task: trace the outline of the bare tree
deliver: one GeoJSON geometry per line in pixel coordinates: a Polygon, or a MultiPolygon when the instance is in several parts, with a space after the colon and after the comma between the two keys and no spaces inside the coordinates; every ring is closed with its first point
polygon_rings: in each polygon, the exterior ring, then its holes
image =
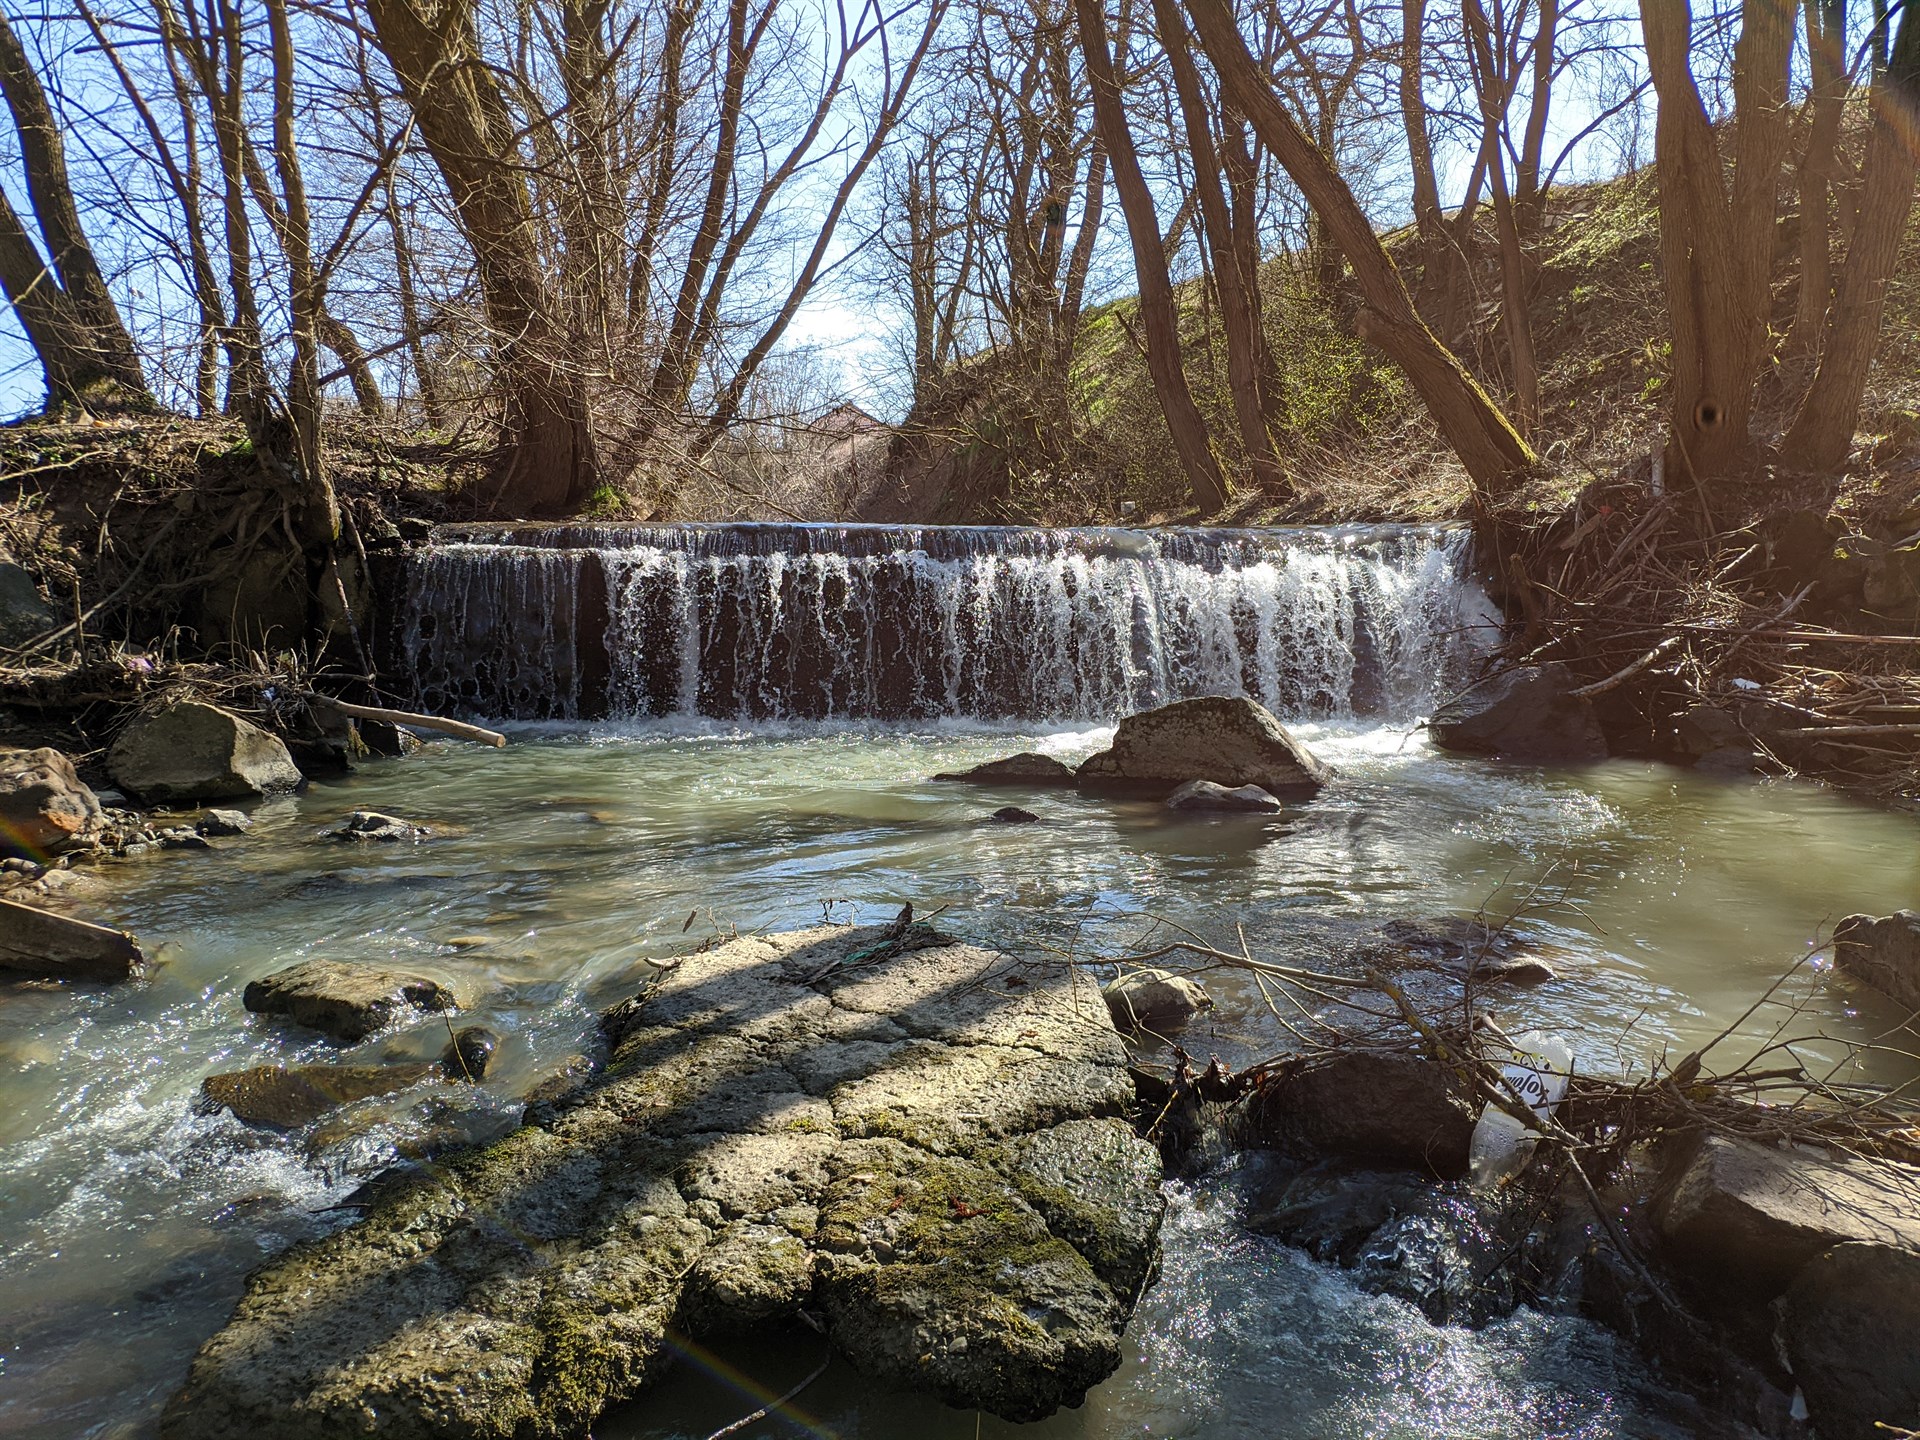
{"type": "Polygon", "coordinates": [[[1075,8],[1101,142],[1109,159],[1131,240],[1148,363],[1158,399],[1197,505],[1204,515],[1215,513],[1226,504],[1226,486],[1202,417],[1188,387],[1182,363],[1175,300],[1152,196],[1142,173],[1121,100],[1121,87],[1108,46],[1106,15],[1099,0],[1076,0],[1075,8]]]}
{"type": "Polygon", "coordinates": [[[0,191],[0,282],[28,334],[42,366],[49,409],[69,403],[152,404],[138,358],[79,217],[66,164],[62,134],[35,69],[5,13],[0,13],[0,88],[18,132],[28,195],[45,249],[44,260],[6,196],[0,191]]]}
{"type": "Polygon", "coordinates": [[[1301,127],[1253,61],[1225,0],[1189,0],[1188,8],[1199,39],[1220,78],[1224,94],[1247,117],[1346,256],[1366,304],[1355,320],[1360,335],[1386,353],[1405,373],[1481,493],[1491,500],[1503,495],[1536,464],[1534,453],[1449,349],[1436,338],[1416,312],[1401,275],[1334,162],[1301,127]]]}
{"type": "Polygon", "coordinates": [[[1914,19],[1916,6],[1911,0],[1900,9],[1898,31],[1872,84],[1871,107],[1873,118],[1844,267],[1819,348],[1820,362],[1782,446],[1782,459],[1791,466],[1824,471],[1838,470],[1846,460],[1881,327],[1885,301],[1913,205],[1916,183],[1915,135],[1920,133],[1920,23],[1914,19]]]}
{"type": "Polygon", "coordinates": [[[1669,408],[1669,458],[1676,472],[1716,479],[1741,467],[1752,455],[1751,421],[1754,393],[1767,343],[1773,233],[1778,187],[1788,142],[1786,101],[1793,36],[1793,7],[1766,0],[1743,0],[1732,74],[1734,106],[1730,158],[1705,108],[1693,69],[1693,20],[1689,7],[1669,0],[1640,0],[1650,73],[1659,101],[1656,144],[1662,254],[1672,348],[1669,408]]]}

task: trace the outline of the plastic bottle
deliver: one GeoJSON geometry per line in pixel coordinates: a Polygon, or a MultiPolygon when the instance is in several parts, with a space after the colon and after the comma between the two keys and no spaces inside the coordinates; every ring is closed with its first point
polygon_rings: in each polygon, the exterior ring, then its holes
{"type": "MultiPolygon", "coordinates": [[[[1561,1037],[1531,1030],[1508,1041],[1509,1058],[1502,1061],[1502,1074],[1508,1086],[1541,1118],[1551,1117],[1567,1091],[1573,1060],[1571,1049],[1561,1037]]],[[[1471,1183],[1478,1188],[1492,1188],[1505,1184],[1524,1169],[1540,1134],[1494,1104],[1484,1106],[1470,1143],[1469,1170],[1471,1183]]]]}

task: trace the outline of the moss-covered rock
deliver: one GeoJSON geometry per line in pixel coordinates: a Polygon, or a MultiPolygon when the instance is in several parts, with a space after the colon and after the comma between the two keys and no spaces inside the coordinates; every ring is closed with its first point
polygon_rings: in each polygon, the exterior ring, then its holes
{"type": "Polygon", "coordinates": [[[1118,1365],[1120,1332],[1152,1266],[1161,1211],[1157,1158],[1122,1118],[1131,1093],[1123,1049],[1093,985],[1062,967],[1027,967],[1002,955],[938,938],[895,954],[879,930],[826,929],[740,940],[683,960],[607,1020],[615,1052],[605,1073],[575,1093],[537,1105],[515,1135],[374,1187],[362,1222],[283,1256],[253,1276],[230,1324],[204,1347],[162,1424],[167,1437],[557,1437],[581,1433],[602,1409],[648,1386],[672,1355],[668,1335],[736,1333],[817,1305],[843,1353],[867,1372],[1013,1419],[1037,1418],[1078,1400],[1118,1365]]]}

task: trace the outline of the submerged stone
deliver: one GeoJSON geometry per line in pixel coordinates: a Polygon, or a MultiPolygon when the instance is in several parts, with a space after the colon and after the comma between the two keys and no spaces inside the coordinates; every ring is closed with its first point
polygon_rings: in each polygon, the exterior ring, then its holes
{"type": "Polygon", "coordinates": [[[834,1345],[867,1374],[1019,1421],[1074,1404],[1120,1363],[1119,1336],[1152,1261],[1161,1212],[1158,1157],[1123,1118],[1133,1096],[1120,1037],[1088,1019],[1092,983],[1064,967],[1033,967],[949,939],[889,952],[881,929],[824,928],[782,936],[742,938],[677,962],[608,1022],[615,1053],[605,1074],[529,1113],[537,1120],[504,1139],[375,1188],[362,1222],[282,1256],[252,1277],[229,1325],[206,1344],[162,1422],[171,1440],[340,1435],[540,1439],[581,1434],[605,1407],[645,1389],[672,1360],[670,1333],[720,1334],[784,1320],[805,1303],[825,1314],[834,1345]]]}
{"type": "Polygon", "coordinates": [[[1240,813],[1279,813],[1282,809],[1280,802],[1265,789],[1252,784],[1231,788],[1206,780],[1195,780],[1178,787],[1165,801],[1167,808],[1180,811],[1240,813]]]}
{"type": "Polygon", "coordinates": [[[225,1108],[249,1124],[291,1129],[304,1125],[341,1106],[363,1099],[397,1092],[430,1077],[441,1077],[442,1067],[423,1062],[404,1064],[340,1066],[320,1065],[289,1067],[268,1065],[208,1076],[202,1083],[202,1101],[214,1108],[225,1108]]]}
{"type": "Polygon", "coordinates": [[[1006,758],[985,762],[963,771],[937,773],[931,778],[941,782],[958,782],[994,786],[1072,786],[1075,782],[1075,770],[1059,759],[1035,752],[1021,752],[1006,758]]]}
{"type": "Polygon", "coordinates": [[[1101,992],[1114,1024],[1123,1033],[1181,1024],[1213,1004],[1211,997],[1200,983],[1162,969],[1147,968],[1120,976],[1106,984],[1101,992]]]}
{"type": "Polygon", "coordinates": [[[315,1029],[342,1043],[355,1043],[400,1018],[404,1012],[436,1013],[457,1008],[454,995],[437,981],[426,976],[331,960],[313,960],[294,965],[249,983],[242,994],[244,1007],[254,1013],[283,1016],[296,1024],[315,1029]]]}
{"type": "Polygon", "coordinates": [[[428,828],[400,818],[382,813],[362,810],[353,812],[341,826],[327,833],[329,838],[347,842],[372,843],[395,843],[416,841],[429,838],[431,832],[428,828]]]}

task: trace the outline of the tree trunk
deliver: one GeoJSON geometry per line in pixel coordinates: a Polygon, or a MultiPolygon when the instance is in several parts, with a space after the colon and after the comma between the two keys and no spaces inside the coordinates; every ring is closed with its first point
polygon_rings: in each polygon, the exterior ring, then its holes
{"type": "Polygon", "coordinates": [[[1226,0],[1188,0],[1198,37],[1218,72],[1225,95],[1251,121],[1261,139],[1288,172],[1316,214],[1321,214],[1352,267],[1366,304],[1355,322],[1361,337],[1379,348],[1403,370],[1484,498],[1496,502],[1535,466],[1535,454],[1456,358],[1419,319],[1399,273],[1343,178],[1281,103],[1250,57],[1226,0]]]}
{"type": "Polygon", "coordinates": [[[1075,9],[1093,100],[1096,127],[1111,167],[1129,233],[1137,277],[1140,314],[1144,325],[1149,369],[1173,442],[1187,474],[1194,502],[1205,516],[1217,513],[1227,503],[1225,484],[1201,415],[1193,399],[1182,368],[1176,306],[1152,196],[1141,171],[1124,112],[1119,85],[1108,46],[1105,12],[1100,0],[1075,0],[1075,9]]]}
{"type": "Polygon", "coordinates": [[[1845,32],[1846,0],[1806,0],[1804,11],[1812,80],[1810,100],[1813,120],[1798,172],[1800,277],[1798,299],[1788,347],[1790,357],[1801,365],[1817,360],[1832,293],[1833,177],[1848,85],[1845,32]]]}
{"type": "Polygon", "coordinates": [[[542,268],[524,172],[515,161],[517,131],[491,71],[481,58],[470,0],[368,0],[375,34],[416,117],[418,129],[446,184],[476,262],[505,413],[503,450],[488,508],[496,514],[531,515],[562,513],[583,501],[599,480],[583,387],[564,354],[542,268]]]}
{"type": "MultiPolygon", "coordinates": [[[[1501,142],[1513,88],[1496,57],[1494,36],[1481,0],[1462,0],[1462,13],[1468,40],[1471,68],[1483,125],[1483,153],[1490,155],[1487,178],[1495,212],[1502,280],[1502,319],[1508,343],[1510,377],[1514,394],[1518,427],[1523,435],[1532,435],[1539,422],[1538,372],[1531,332],[1530,299],[1520,206],[1508,189],[1504,148],[1501,142]]],[[[1537,175],[1531,185],[1537,201],[1537,175]]]]}
{"type": "Polygon", "coordinates": [[[1672,0],[1640,0],[1651,77],[1658,97],[1656,168],[1659,183],[1662,254],[1672,346],[1668,458],[1675,470],[1704,481],[1738,471],[1751,457],[1750,423],[1754,390],[1764,360],[1778,182],[1786,145],[1785,97],[1794,26],[1789,8],[1764,0],[1746,0],[1734,64],[1735,148],[1732,194],[1726,189],[1722,154],[1690,69],[1691,17],[1687,7],[1672,0]]]}
{"type": "Polygon", "coordinates": [[[1242,445],[1256,484],[1266,494],[1280,496],[1291,489],[1269,432],[1262,402],[1257,339],[1259,320],[1235,244],[1234,227],[1222,181],[1222,162],[1214,147],[1209,116],[1177,0],[1154,0],[1155,17],[1171,67],[1188,146],[1193,160],[1195,186],[1212,261],[1228,355],[1229,386],[1242,445]]]}
{"type": "Polygon", "coordinates": [[[1874,122],[1863,167],[1860,206],[1822,349],[1819,366],[1783,445],[1782,458],[1787,465],[1809,470],[1834,471],[1845,465],[1879,334],[1888,287],[1905,235],[1916,187],[1916,155],[1910,145],[1920,123],[1920,27],[1912,0],[1904,10],[1885,66],[1872,88],[1874,122]]]}
{"type": "Polygon", "coordinates": [[[136,353],[77,214],[65,161],[62,134],[35,70],[4,12],[0,12],[0,88],[17,129],[28,198],[46,248],[47,261],[27,266],[33,243],[9,204],[5,218],[5,289],[18,310],[26,297],[20,317],[40,357],[48,388],[48,406],[84,400],[151,407],[152,401],[136,353]]]}

